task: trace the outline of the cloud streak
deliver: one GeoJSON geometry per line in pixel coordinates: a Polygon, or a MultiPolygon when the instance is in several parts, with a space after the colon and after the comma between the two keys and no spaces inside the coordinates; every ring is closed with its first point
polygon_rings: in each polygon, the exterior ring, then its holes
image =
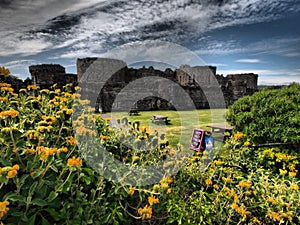
{"type": "Polygon", "coordinates": [[[259,59],[238,59],[240,60],[236,60],[236,62],[245,63],[261,63],[263,62],[259,59]]]}

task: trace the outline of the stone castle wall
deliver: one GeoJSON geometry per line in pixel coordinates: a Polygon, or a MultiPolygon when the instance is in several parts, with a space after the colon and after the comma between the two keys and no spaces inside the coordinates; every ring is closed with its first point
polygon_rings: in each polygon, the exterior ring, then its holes
{"type": "Polygon", "coordinates": [[[216,67],[210,66],[199,66],[191,67],[186,64],[175,70],[167,69],[164,71],[157,70],[152,67],[146,68],[128,68],[125,62],[119,60],[94,58],[77,59],[77,70],[79,79],[91,80],[93,82],[98,82],[96,77],[101,78],[101,85],[102,89],[98,97],[95,101],[96,106],[101,105],[104,111],[117,110],[128,110],[131,108],[136,108],[140,110],[164,110],[177,108],[174,105],[185,106],[187,110],[195,107],[199,109],[206,108],[226,107],[230,105],[238,99],[244,96],[253,94],[257,89],[257,81],[258,75],[254,73],[229,75],[225,77],[216,74],[216,67]],[[174,86],[170,87],[168,80],[178,84],[189,95],[192,100],[192,104],[185,102],[185,98],[178,96],[178,87],[174,86]],[[222,101],[217,97],[221,95],[224,96],[225,106],[222,101]],[[174,103],[170,96],[174,96],[174,103]],[[137,85],[131,85],[138,81],[137,85]],[[103,80],[104,76],[109,78],[103,80]]]}
{"type": "Polygon", "coordinates": [[[68,74],[65,72],[65,68],[60,65],[56,64],[43,64],[41,65],[33,65],[29,67],[29,70],[31,74],[32,83],[38,86],[43,89],[44,88],[48,88],[56,83],[57,83],[59,87],[61,87],[67,84],[72,83],[76,83],[77,81],[77,75],[75,74],[68,74]]]}
{"type": "Polygon", "coordinates": [[[29,70],[32,76],[32,82],[42,88],[47,88],[57,82],[61,86],[70,83],[74,83],[78,82],[84,89],[83,97],[91,100],[91,104],[97,108],[101,105],[104,111],[119,110],[128,110],[135,107],[139,110],[160,110],[175,109],[209,108],[226,107],[230,105],[238,99],[246,95],[250,95],[257,91],[257,81],[258,75],[252,73],[246,74],[232,74],[225,77],[221,75],[216,75],[216,67],[208,66],[199,66],[191,67],[186,64],[175,70],[167,69],[164,71],[157,70],[152,67],[146,68],[128,68],[126,63],[120,60],[111,59],[89,58],[77,59],[77,76],[73,74],[66,74],[64,67],[56,64],[47,64],[30,66],[29,70]],[[224,96],[225,105],[221,102],[220,95],[224,96]],[[193,102],[186,101],[186,93],[193,102]]]}

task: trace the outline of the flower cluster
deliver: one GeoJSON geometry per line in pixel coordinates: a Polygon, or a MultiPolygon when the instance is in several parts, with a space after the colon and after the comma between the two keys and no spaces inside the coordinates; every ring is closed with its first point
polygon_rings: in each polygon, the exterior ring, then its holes
{"type": "Polygon", "coordinates": [[[8,179],[13,178],[17,175],[19,169],[20,169],[18,164],[15,165],[11,167],[12,166],[9,166],[1,168],[0,166],[0,176],[1,178],[2,174],[7,173],[7,176],[6,176],[8,179]]]}
{"type": "Polygon", "coordinates": [[[73,158],[69,158],[67,162],[67,165],[71,167],[71,166],[80,167],[82,166],[82,159],[81,161],[80,157],[75,158],[74,156],[73,158]]]}
{"type": "Polygon", "coordinates": [[[11,110],[5,111],[0,112],[0,117],[4,119],[7,118],[14,118],[19,115],[19,112],[14,109],[9,109],[11,110]]]}
{"type": "Polygon", "coordinates": [[[243,137],[244,137],[244,134],[242,132],[238,132],[234,134],[233,140],[236,141],[237,141],[243,137]]]}
{"type": "Polygon", "coordinates": [[[7,201],[3,201],[5,202],[0,202],[0,219],[6,215],[9,210],[9,208],[7,207],[9,204],[9,202],[7,201]]]}
{"type": "Polygon", "coordinates": [[[138,210],[138,214],[141,215],[142,219],[151,219],[152,215],[152,211],[153,212],[151,207],[147,205],[143,208],[139,208],[138,210]]]}
{"type": "Polygon", "coordinates": [[[251,214],[251,212],[246,210],[245,206],[239,206],[238,204],[234,203],[232,203],[232,208],[245,219],[247,216],[251,214]]]}

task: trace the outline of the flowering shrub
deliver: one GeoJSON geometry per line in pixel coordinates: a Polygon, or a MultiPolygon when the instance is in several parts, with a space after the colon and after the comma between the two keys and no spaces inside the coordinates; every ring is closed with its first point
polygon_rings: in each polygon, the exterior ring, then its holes
{"type": "Polygon", "coordinates": [[[89,101],[80,99],[80,94],[74,93],[74,89],[70,84],[59,90],[55,85],[49,89],[39,90],[38,86],[30,85],[16,94],[9,84],[1,83],[0,104],[0,187],[0,213],[0,220],[8,224],[34,224],[107,224],[112,223],[117,224],[126,221],[148,219],[152,217],[152,208],[159,202],[156,192],[147,189],[124,186],[105,179],[88,165],[82,157],[77,147],[77,139],[74,135],[72,123],[76,125],[76,135],[94,137],[99,136],[99,140],[116,158],[132,165],[151,164],[153,158],[158,160],[160,156],[174,150],[170,148],[158,147],[160,138],[150,134],[146,127],[138,127],[128,130],[121,130],[117,133],[111,128],[109,119],[104,120],[99,117],[90,113],[93,109],[82,106],[89,105],[89,101]],[[151,146],[150,154],[139,154],[128,147],[126,142],[135,144],[141,147],[151,146]],[[98,126],[96,131],[85,127],[84,122],[91,119],[98,126]],[[80,115],[76,121],[71,121],[74,107],[80,115]],[[147,204],[136,199],[149,199],[147,204]],[[124,139],[122,144],[117,138],[124,139]],[[136,197],[137,192],[140,197],[136,197]]]}
{"type": "MultiPolygon", "coordinates": [[[[74,92],[74,87],[68,85],[61,89],[54,86],[49,89],[40,90],[35,86],[29,86],[16,94],[9,84],[0,83],[0,223],[7,224],[211,224],[300,224],[299,161],[299,154],[292,149],[272,148],[254,148],[252,137],[241,131],[234,134],[218,152],[215,158],[210,163],[210,151],[196,152],[190,157],[185,156],[183,147],[179,145],[174,148],[168,146],[165,136],[151,133],[147,127],[141,127],[136,123],[131,127],[122,126],[122,123],[129,123],[128,118],[118,122],[120,126],[114,128],[109,118],[103,119],[92,113],[93,109],[86,107],[90,101],[80,99],[80,95],[74,92]],[[178,155],[173,160],[165,161],[163,167],[166,173],[160,181],[154,184],[141,186],[129,186],[106,178],[101,174],[101,170],[94,170],[90,162],[98,163],[94,150],[89,146],[90,159],[84,150],[80,152],[77,145],[85,138],[91,138],[104,146],[111,156],[133,169],[147,165],[154,165],[166,158],[178,155]],[[179,172],[170,177],[173,168],[180,162],[185,162],[179,172]],[[94,122],[96,130],[86,126],[87,121],[94,122]],[[71,120],[76,112],[76,120],[71,120]]],[[[142,175],[147,176],[147,171],[142,175]]]]}

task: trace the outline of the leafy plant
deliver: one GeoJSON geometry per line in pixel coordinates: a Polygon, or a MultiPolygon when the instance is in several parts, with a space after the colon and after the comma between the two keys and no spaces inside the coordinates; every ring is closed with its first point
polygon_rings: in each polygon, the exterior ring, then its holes
{"type": "Polygon", "coordinates": [[[255,143],[285,142],[298,143],[300,142],[300,84],[291,84],[290,86],[277,90],[272,90],[264,89],[254,94],[254,95],[245,97],[238,100],[231,106],[230,106],[226,116],[230,124],[234,126],[236,130],[245,133],[255,143]]]}

